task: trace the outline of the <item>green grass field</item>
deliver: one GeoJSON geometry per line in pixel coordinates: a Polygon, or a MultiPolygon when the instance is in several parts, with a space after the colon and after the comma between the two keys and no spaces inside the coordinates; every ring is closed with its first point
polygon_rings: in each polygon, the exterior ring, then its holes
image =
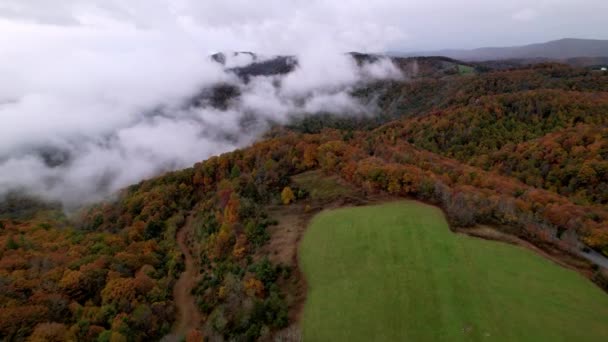
{"type": "Polygon", "coordinates": [[[475,72],[475,69],[472,67],[464,65],[458,65],[458,70],[459,74],[463,75],[472,74],[475,72]]]}
{"type": "Polygon", "coordinates": [[[574,272],[563,268],[523,248],[450,233],[442,212],[436,208],[415,202],[406,201],[374,206],[342,209],[323,212],[315,217],[304,237],[300,249],[300,260],[309,285],[302,323],[304,341],[608,341],[608,296],[588,280],[574,272]]]}

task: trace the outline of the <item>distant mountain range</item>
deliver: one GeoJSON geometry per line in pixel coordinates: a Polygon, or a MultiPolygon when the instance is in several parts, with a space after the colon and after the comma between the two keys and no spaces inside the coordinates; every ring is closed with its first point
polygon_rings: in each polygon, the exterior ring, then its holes
{"type": "Polygon", "coordinates": [[[456,49],[418,52],[408,53],[390,52],[389,54],[395,56],[444,56],[460,60],[469,61],[505,60],[512,59],[536,59],[541,58],[559,60],[571,59],[581,57],[608,57],[608,40],[580,39],[567,38],[548,42],[521,46],[505,47],[488,47],[469,50],[460,50],[456,49]]]}

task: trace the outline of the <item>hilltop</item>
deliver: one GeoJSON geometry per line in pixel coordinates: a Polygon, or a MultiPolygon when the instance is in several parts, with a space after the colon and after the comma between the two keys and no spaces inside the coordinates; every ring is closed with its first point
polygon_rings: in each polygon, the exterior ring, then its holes
{"type": "Polygon", "coordinates": [[[567,38],[546,42],[520,46],[502,47],[486,47],[468,50],[444,50],[404,53],[394,52],[393,55],[404,56],[443,56],[468,61],[512,60],[527,60],[529,61],[537,59],[562,60],[567,60],[582,57],[608,57],[608,40],[567,38]]]}

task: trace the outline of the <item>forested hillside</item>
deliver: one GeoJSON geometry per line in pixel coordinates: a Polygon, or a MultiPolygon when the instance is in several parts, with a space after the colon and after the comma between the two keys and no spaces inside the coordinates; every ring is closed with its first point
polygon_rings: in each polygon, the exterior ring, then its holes
{"type": "MultiPolygon", "coordinates": [[[[314,170],[340,179],[364,194],[416,198],[442,207],[453,228],[487,224],[544,248],[575,257],[583,247],[608,254],[608,74],[554,64],[547,64],[511,70],[494,71],[449,61],[424,66],[429,70],[403,81],[382,81],[354,91],[378,106],[377,116],[356,119],[328,114],[293,122],[286,127],[276,127],[255,145],[205,160],[188,169],[173,172],[127,187],[114,198],[65,217],[55,206],[24,215],[2,208],[0,219],[0,340],[157,340],[170,333],[175,317],[172,289],[184,265],[175,238],[177,230],[191,226],[193,233],[188,241],[196,257],[200,276],[192,293],[203,319],[199,329],[189,336],[193,341],[200,336],[245,340],[268,337],[297,320],[294,290],[301,277],[294,267],[271,261],[273,252],[264,247],[270,239],[268,229],[277,223],[268,213],[270,207],[301,202],[317,204],[308,191],[299,187],[292,177],[314,170]]],[[[601,270],[596,267],[587,275],[606,287],[601,270]]]]}

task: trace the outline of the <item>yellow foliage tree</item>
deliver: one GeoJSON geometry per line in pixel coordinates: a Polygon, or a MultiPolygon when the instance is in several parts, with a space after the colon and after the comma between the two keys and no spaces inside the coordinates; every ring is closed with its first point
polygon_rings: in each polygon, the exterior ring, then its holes
{"type": "Polygon", "coordinates": [[[234,193],[232,193],[230,198],[224,210],[224,222],[229,223],[233,223],[237,222],[239,217],[239,213],[240,201],[238,196],[234,193]]]}
{"type": "Polygon", "coordinates": [[[232,253],[235,258],[240,259],[244,257],[246,253],[247,249],[246,247],[247,243],[246,235],[242,234],[237,237],[236,242],[234,246],[233,251],[232,253]]]}
{"type": "Polygon", "coordinates": [[[245,291],[247,295],[252,297],[255,296],[259,297],[263,297],[264,293],[264,287],[263,283],[259,280],[255,278],[250,278],[245,281],[245,291]]]}
{"type": "Polygon", "coordinates": [[[316,146],[312,145],[310,145],[305,148],[303,156],[303,163],[305,167],[310,168],[315,166],[317,162],[316,159],[316,146]]]}
{"type": "Polygon", "coordinates": [[[285,187],[282,192],[281,195],[282,200],[285,205],[287,205],[293,202],[295,198],[293,192],[290,187],[285,187]]]}

